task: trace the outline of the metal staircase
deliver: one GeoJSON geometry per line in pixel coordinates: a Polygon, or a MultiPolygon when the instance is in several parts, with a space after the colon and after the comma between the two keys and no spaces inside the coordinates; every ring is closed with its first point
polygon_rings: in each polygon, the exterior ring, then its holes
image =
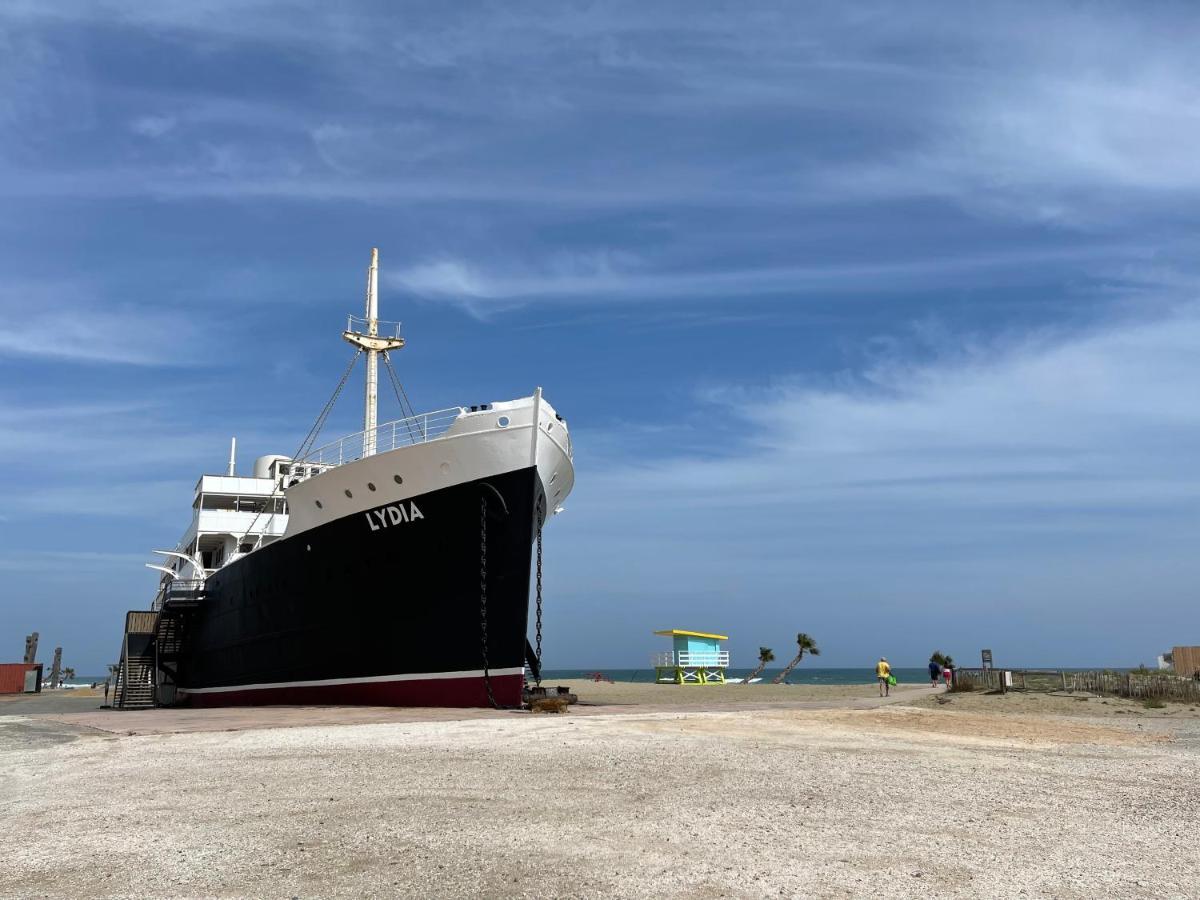
{"type": "Polygon", "coordinates": [[[127,612],[112,706],[119,709],[143,709],[174,704],[183,645],[193,614],[204,600],[204,583],[200,581],[174,581],[156,597],[154,609],[127,612]]]}
{"type": "Polygon", "coordinates": [[[176,691],[179,679],[179,667],[185,641],[194,612],[204,600],[204,583],[200,581],[174,581],[164,593],[156,624],[155,643],[157,656],[158,682],[156,701],[158,706],[170,706],[176,702],[176,691]]]}
{"type": "Polygon", "coordinates": [[[156,672],[155,634],[159,613],[155,611],[129,611],[126,615],[125,628],[112,705],[119,709],[145,709],[154,707],[156,672]]]}

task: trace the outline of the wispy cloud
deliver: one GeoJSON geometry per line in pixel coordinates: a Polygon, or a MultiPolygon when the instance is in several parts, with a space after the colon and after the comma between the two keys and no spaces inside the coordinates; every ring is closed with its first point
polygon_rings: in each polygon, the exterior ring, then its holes
{"type": "Polygon", "coordinates": [[[630,492],[611,502],[626,503],[637,493],[653,504],[668,494],[684,505],[832,504],[847,510],[857,503],[906,507],[911,503],[948,510],[1073,508],[1080,511],[1192,503],[1200,493],[1200,476],[1193,474],[1188,447],[1200,434],[1200,411],[1191,395],[1200,367],[1191,350],[1200,339],[1200,308],[1193,305],[1158,320],[1112,324],[1081,336],[1050,332],[996,343],[939,336],[933,362],[912,363],[911,351],[824,384],[786,382],[768,390],[727,389],[705,393],[714,413],[738,435],[719,453],[683,454],[650,464],[628,479],[630,492]]]}
{"type": "MultiPolygon", "coordinates": [[[[0,395],[0,450],[10,458],[8,473],[37,473],[23,483],[14,483],[8,495],[9,509],[69,511],[72,501],[90,509],[119,511],[155,497],[167,485],[160,473],[182,473],[185,487],[201,469],[219,470],[232,428],[249,443],[276,446],[279,436],[270,434],[270,426],[278,421],[264,416],[257,407],[222,404],[222,394],[204,383],[186,387],[175,382],[166,391],[135,378],[135,388],[123,399],[94,399],[63,403],[46,391],[32,389],[25,396],[10,390],[0,395]],[[94,503],[88,497],[100,497],[108,491],[128,491],[131,503],[110,503],[107,497],[94,503]],[[74,491],[87,496],[70,500],[74,491]],[[215,405],[207,396],[217,393],[215,405]]],[[[304,431],[298,424],[280,429],[290,441],[304,431]]]]}
{"type": "Polygon", "coordinates": [[[673,271],[654,271],[647,260],[628,253],[560,254],[539,267],[517,268],[509,265],[494,270],[452,258],[436,259],[384,274],[392,285],[422,298],[459,302],[475,313],[535,301],[577,302],[590,299],[611,302],[656,299],[683,301],[727,297],[828,295],[849,292],[883,293],[952,285],[985,276],[995,285],[1022,281],[1031,266],[1110,262],[1116,254],[1137,254],[1138,248],[1097,244],[1047,248],[1022,248],[929,258],[859,260],[852,263],[712,269],[698,259],[691,268],[673,271]]]}
{"type": "Polygon", "coordinates": [[[109,571],[115,568],[124,569],[135,566],[145,561],[145,557],[129,553],[113,553],[90,551],[63,551],[37,550],[19,551],[7,550],[0,553],[0,571],[11,572],[29,572],[47,574],[57,574],[69,578],[109,571]]]}
{"type": "Polygon", "coordinates": [[[1167,193],[1200,191],[1200,167],[1186,150],[1199,130],[1193,90],[1199,68],[1180,36],[1196,30],[1187,16],[1135,17],[1120,10],[1047,9],[1036,25],[995,6],[958,18],[936,5],[899,17],[886,7],[818,6],[802,18],[783,5],[732,22],[725,10],[625,6],[526,10],[471,5],[454,18],[417,12],[399,22],[362,6],[285,15],[286,5],[206,3],[8,4],[4,13],[35,79],[21,78],[31,102],[22,105],[24,131],[53,130],[55,121],[38,115],[79,92],[62,88],[88,80],[77,66],[46,67],[45,56],[69,61],[55,49],[60,26],[112,22],[142,42],[183,34],[211,45],[321,46],[322,77],[342,102],[304,105],[266,90],[237,98],[193,90],[159,93],[155,102],[167,112],[145,112],[146,95],[123,97],[138,109],[130,127],[141,137],[184,134],[189,122],[206,125],[154,160],[109,148],[104,168],[112,177],[57,167],[62,182],[37,178],[25,165],[13,170],[3,190],[32,196],[64,183],[105,196],[216,197],[505,202],[588,208],[644,208],[655,203],[824,206],[832,202],[940,198],[984,215],[1081,225],[1112,224],[1130,213],[1129,202],[1178,203],[1167,193]],[[767,130],[792,136],[788,142],[755,140],[767,130]],[[363,46],[373,48],[370,71],[358,65],[363,46]]]}
{"type": "Polygon", "coordinates": [[[134,119],[130,124],[130,130],[139,135],[150,138],[158,138],[162,137],[174,129],[179,122],[174,116],[166,115],[145,115],[134,119]]]}
{"type": "Polygon", "coordinates": [[[175,366],[195,364],[202,355],[200,348],[205,331],[202,317],[179,312],[162,302],[148,307],[132,298],[107,303],[98,287],[80,278],[47,277],[40,280],[9,278],[0,288],[0,357],[34,358],[140,366],[175,366]]]}
{"type": "Polygon", "coordinates": [[[27,357],[142,366],[174,366],[194,364],[197,360],[199,332],[193,319],[179,314],[150,312],[132,307],[124,310],[73,308],[67,311],[39,311],[23,305],[0,303],[0,308],[7,307],[6,319],[0,326],[0,356],[27,357]]]}
{"type": "Polygon", "coordinates": [[[162,520],[175,501],[169,521],[183,523],[194,482],[187,476],[169,481],[115,478],[109,475],[102,484],[94,480],[36,486],[12,492],[8,509],[22,515],[89,517],[108,519],[125,519],[162,520]]]}

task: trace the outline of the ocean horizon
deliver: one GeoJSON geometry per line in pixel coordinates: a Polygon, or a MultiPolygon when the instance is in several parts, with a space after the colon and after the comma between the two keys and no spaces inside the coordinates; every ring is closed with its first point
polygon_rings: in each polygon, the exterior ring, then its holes
{"type": "MultiPolygon", "coordinates": [[[[869,667],[828,667],[796,668],[788,675],[787,684],[840,685],[871,683],[875,680],[873,665],[869,667]]],[[[598,674],[615,682],[632,683],[655,683],[654,667],[630,668],[583,667],[579,668],[547,668],[543,674],[543,681],[564,680],[591,680],[598,674]]],[[[893,667],[892,672],[900,683],[928,682],[928,669],[922,667],[893,667]]],[[[1130,667],[1095,666],[1089,667],[1061,667],[1045,666],[1024,668],[1072,672],[1105,670],[1119,672],[1129,671],[1130,667]]],[[[107,676],[88,674],[77,676],[66,684],[85,686],[103,682],[107,676]]],[[[730,681],[741,679],[754,670],[746,666],[727,669],[726,678],[730,681]]],[[[763,683],[769,683],[782,671],[782,667],[766,668],[760,675],[763,683]]]]}
{"type": "MultiPolygon", "coordinates": [[[[867,668],[796,668],[788,675],[787,684],[819,684],[838,685],[870,683],[875,681],[874,666],[867,668]]],[[[557,680],[591,679],[599,674],[615,682],[631,683],[655,683],[654,667],[636,668],[545,669],[542,682],[557,680]]],[[[899,682],[914,682],[918,680],[928,680],[928,670],[923,668],[894,668],[893,673],[899,682]]],[[[754,668],[738,667],[725,670],[727,681],[733,681],[746,677],[754,668]]],[[[782,667],[767,668],[759,675],[764,683],[769,683],[782,671],[782,667]]]]}
{"type": "MultiPolygon", "coordinates": [[[[867,667],[813,668],[797,667],[788,676],[786,683],[816,685],[822,684],[837,685],[871,683],[875,681],[874,666],[867,667]]],[[[656,680],[654,667],[638,668],[626,668],[546,669],[543,674],[543,681],[577,679],[591,679],[598,673],[616,682],[652,683],[656,680]]],[[[928,682],[929,676],[926,666],[916,667],[892,667],[892,673],[899,683],[928,682]]],[[[1115,671],[1129,671],[1128,667],[1098,667],[1027,667],[1031,669],[1040,668],[1057,671],[1078,672],[1102,670],[1115,671]]],[[[729,668],[725,674],[729,681],[743,678],[754,670],[746,667],[729,668]]],[[[782,671],[782,667],[766,668],[760,675],[764,683],[769,683],[782,671]]]]}

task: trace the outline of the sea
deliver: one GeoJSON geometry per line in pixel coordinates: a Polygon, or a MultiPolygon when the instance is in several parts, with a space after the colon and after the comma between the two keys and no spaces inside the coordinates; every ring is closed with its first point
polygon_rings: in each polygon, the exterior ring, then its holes
{"type": "MultiPolygon", "coordinates": [[[[842,685],[875,683],[875,672],[873,664],[870,668],[810,668],[798,667],[789,674],[787,684],[842,685]]],[[[630,669],[545,669],[542,682],[572,679],[594,679],[597,675],[615,682],[655,683],[655,672],[654,668],[630,669]]],[[[928,669],[923,668],[893,668],[892,673],[899,683],[914,683],[929,682],[928,669]]],[[[726,679],[730,681],[743,678],[754,670],[750,668],[731,668],[726,671],[726,679]]],[[[769,668],[760,673],[763,683],[770,683],[783,668],[769,668]]]]}

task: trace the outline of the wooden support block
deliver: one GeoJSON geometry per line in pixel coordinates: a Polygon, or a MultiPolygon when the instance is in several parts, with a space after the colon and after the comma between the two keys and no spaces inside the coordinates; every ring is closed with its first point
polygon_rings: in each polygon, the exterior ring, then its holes
{"type": "Polygon", "coordinates": [[[530,705],[532,713],[536,714],[563,713],[567,711],[569,705],[568,700],[564,697],[544,697],[532,701],[530,705]]]}

